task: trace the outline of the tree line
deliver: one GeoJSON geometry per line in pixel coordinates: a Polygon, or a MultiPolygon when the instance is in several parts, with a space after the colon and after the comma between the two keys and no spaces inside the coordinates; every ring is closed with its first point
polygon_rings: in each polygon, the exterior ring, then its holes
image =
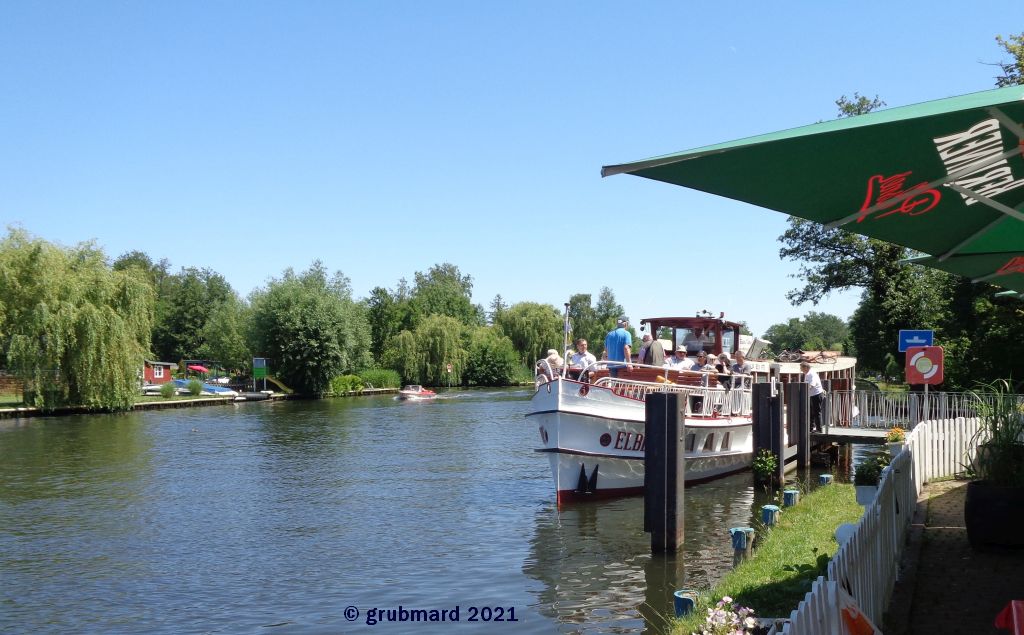
{"type": "MultiPolygon", "coordinates": [[[[221,275],[209,269],[184,268],[173,274],[168,259],[156,260],[137,250],[110,261],[92,242],[66,248],[35,237],[21,228],[11,228],[0,244],[0,367],[24,381],[26,403],[45,408],[73,405],[112,410],[130,409],[137,395],[143,359],[176,362],[191,359],[216,360],[229,372],[249,377],[253,357],[268,357],[272,374],[297,391],[314,396],[328,393],[335,378],[372,369],[394,369],[403,382],[431,385],[497,386],[532,380],[532,364],[550,348],[562,350],[564,314],[555,306],[528,301],[509,305],[498,295],[487,310],[472,301],[472,278],[450,263],[438,264],[391,289],[375,287],[365,299],[354,299],[350,280],[340,272],[329,273],[318,260],[302,273],[288,269],[243,299],[221,275]]],[[[569,304],[576,334],[600,344],[622,310],[610,289],[603,288],[593,306],[589,294],[573,295],[569,304]]]]}

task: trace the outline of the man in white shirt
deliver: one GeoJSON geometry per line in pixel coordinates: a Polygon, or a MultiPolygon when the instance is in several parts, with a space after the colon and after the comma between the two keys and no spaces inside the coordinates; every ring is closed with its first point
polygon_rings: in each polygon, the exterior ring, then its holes
{"type": "Polygon", "coordinates": [[[570,358],[570,369],[581,370],[590,366],[590,370],[594,370],[593,366],[596,364],[596,358],[593,354],[588,352],[588,343],[586,339],[579,337],[576,341],[576,351],[570,358]]]}
{"type": "Polygon", "coordinates": [[[820,379],[816,372],[811,370],[811,365],[805,361],[800,364],[801,372],[805,373],[804,380],[809,386],[810,402],[810,423],[813,431],[818,432],[822,432],[821,412],[824,399],[824,390],[820,379]]]}
{"type": "Polygon", "coordinates": [[[673,357],[667,358],[665,360],[664,366],[669,369],[676,370],[689,370],[693,363],[688,360],[686,353],[686,345],[680,344],[676,349],[673,357]]]}

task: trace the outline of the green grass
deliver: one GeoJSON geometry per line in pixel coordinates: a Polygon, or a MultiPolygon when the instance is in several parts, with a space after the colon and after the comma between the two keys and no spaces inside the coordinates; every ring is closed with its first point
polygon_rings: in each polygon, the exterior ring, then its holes
{"type": "Polygon", "coordinates": [[[815,490],[802,496],[797,507],[783,508],[778,525],[772,528],[759,527],[753,557],[726,575],[713,589],[701,593],[694,612],[676,622],[673,634],[700,632],[708,608],[724,596],[731,596],[737,604],[753,608],[757,617],[788,617],[809,590],[813,580],[824,573],[816,560],[822,553],[830,557],[839,549],[834,537],[834,530],[842,523],[857,523],[864,509],[856,503],[853,485],[836,483],[815,490]]]}
{"type": "Polygon", "coordinates": [[[24,406],[22,395],[19,391],[15,393],[0,393],[0,408],[11,408],[24,406]]]}

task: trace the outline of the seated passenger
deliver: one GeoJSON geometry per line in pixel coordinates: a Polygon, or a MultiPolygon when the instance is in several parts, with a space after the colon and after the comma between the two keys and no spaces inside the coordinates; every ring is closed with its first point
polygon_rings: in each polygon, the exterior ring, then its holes
{"type": "Polygon", "coordinates": [[[729,356],[725,353],[722,353],[718,356],[717,361],[714,365],[715,369],[718,373],[717,378],[720,386],[727,390],[731,389],[732,385],[732,380],[729,356]]]}
{"type": "Polygon", "coordinates": [[[689,370],[696,371],[704,373],[701,378],[701,385],[707,387],[709,374],[708,376],[707,372],[715,370],[714,366],[708,364],[708,358],[706,353],[702,350],[698,354],[695,362],[690,366],[689,370]]]}
{"type": "Polygon", "coordinates": [[[673,370],[688,370],[692,365],[686,356],[686,345],[680,344],[676,349],[673,356],[665,359],[664,367],[673,370]]]}

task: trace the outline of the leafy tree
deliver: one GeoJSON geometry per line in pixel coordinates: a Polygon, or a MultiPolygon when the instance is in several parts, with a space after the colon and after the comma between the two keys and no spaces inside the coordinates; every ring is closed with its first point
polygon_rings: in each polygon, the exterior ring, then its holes
{"type": "Polygon", "coordinates": [[[47,409],[70,404],[96,409],[125,410],[133,405],[138,388],[138,375],[147,353],[153,314],[153,290],[148,283],[129,272],[111,270],[101,250],[88,242],[66,249],[33,237],[20,229],[12,229],[0,245],[0,349],[4,362],[26,385],[26,400],[33,405],[47,409]]]}
{"type": "Polygon", "coordinates": [[[765,339],[771,341],[773,350],[789,349],[814,350],[843,350],[843,344],[849,336],[849,327],[839,316],[816,312],[810,312],[803,318],[791,318],[785,323],[772,325],[765,333],[765,339]]]}
{"type": "Polygon", "coordinates": [[[369,298],[364,301],[371,332],[371,349],[374,359],[380,360],[388,340],[402,330],[402,311],[399,301],[387,289],[378,286],[371,290],[369,298]]]}
{"type": "Polygon", "coordinates": [[[229,370],[247,373],[251,370],[252,356],[248,341],[248,335],[251,329],[251,310],[239,298],[234,297],[213,309],[202,330],[202,343],[198,352],[200,358],[220,361],[229,370]]]}
{"type": "Polygon", "coordinates": [[[169,275],[170,263],[165,257],[155,264],[145,252],[135,250],[121,255],[112,265],[113,271],[126,271],[134,269],[142,274],[159,293],[164,281],[169,275]]]}
{"type": "Polygon", "coordinates": [[[597,297],[597,304],[594,308],[594,314],[597,320],[597,331],[590,349],[597,355],[604,351],[604,336],[615,328],[615,321],[626,312],[622,305],[615,300],[615,294],[606,287],[601,287],[601,291],[597,297]]]}
{"type": "Polygon", "coordinates": [[[996,80],[997,87],[1003,87],[1015,85],[1024,85],[1024,32],[1017,34],[1012,34],[1005,39],[1001,36],[996,36],[996,42],[1012,57],[1012,61],[999,63],[1002,73],[996,80]]]}
{"type": "Polygon", "coordinates": [[[544,352],[550,348],[560,349],[563,343],[562,318],[554,306],[529,302],[521,302],[510,307],[499,315],[497,325],[503,334],[511,340],[522,363],[532,365],[533,361],[544,357],[544,352]]]}
{"type": "Polygon", "coordinates": [[[308,271],[298,275],[288,268],[281,279],[272,280],[265,288],[252,293],[253,330],[254,348],[261,355],[270,358],[273,367],[282,380],[300,392],[317,395],[327,394],[331,379],[340,374],[359,370],[369,365],[370,328],[362,307],[352,300],[349,281],[339,272],[329,279],[320,261],[315,261],[308,271]]]}
{"type": "Polygon", "coordinates": [[[411,299],[414,313],[420,319],[433,315],[444,315],[456,318],[460,323],[468,325],[483,325],[483,309],[472,303],[472,278],[468,275],[463,276],[456,265],[444,263],[430,268],[427,273],[416,272],[414,286],[411,299]]]}
{"type": "Polygon", "coordinates": [[[492,301],[490,305],[490,310],[488,314],[488,324],[493,325],[495,322],[497,314],[498,315],[503,311],[509,307],[501,295],[497,294],[492,301]]]}
{"type": "Polygon", "coordinates": [[[166,278],[160,286],[156,307],[156,317],[153,335],[153,347],[155,355],[165,360],[178,360],[200,356],[203,346],[207,323],[214,312],[223,304],[237,299],[236,295],[222,275],[208,269],[186,268],[179,273],[166,278]]]}
{"type": "Polygon", "coordinates": [[[483,386],[499,386],[508,385],[514,382],[518,365],[518,359],[511,340],[492,327],[477,327],[470,332],[469,339],[467,367],[463,378],[466,383],[483,386]]]}
{"type": "Polygon", "coordinates": [[[571,330],[572,340],[583,338],[587,340],[592,351],[599,351],[607,332],[598,317],[597,312],[591,304],[592,295],[580,293],[570,296],[568,312],[571,330]]]}

